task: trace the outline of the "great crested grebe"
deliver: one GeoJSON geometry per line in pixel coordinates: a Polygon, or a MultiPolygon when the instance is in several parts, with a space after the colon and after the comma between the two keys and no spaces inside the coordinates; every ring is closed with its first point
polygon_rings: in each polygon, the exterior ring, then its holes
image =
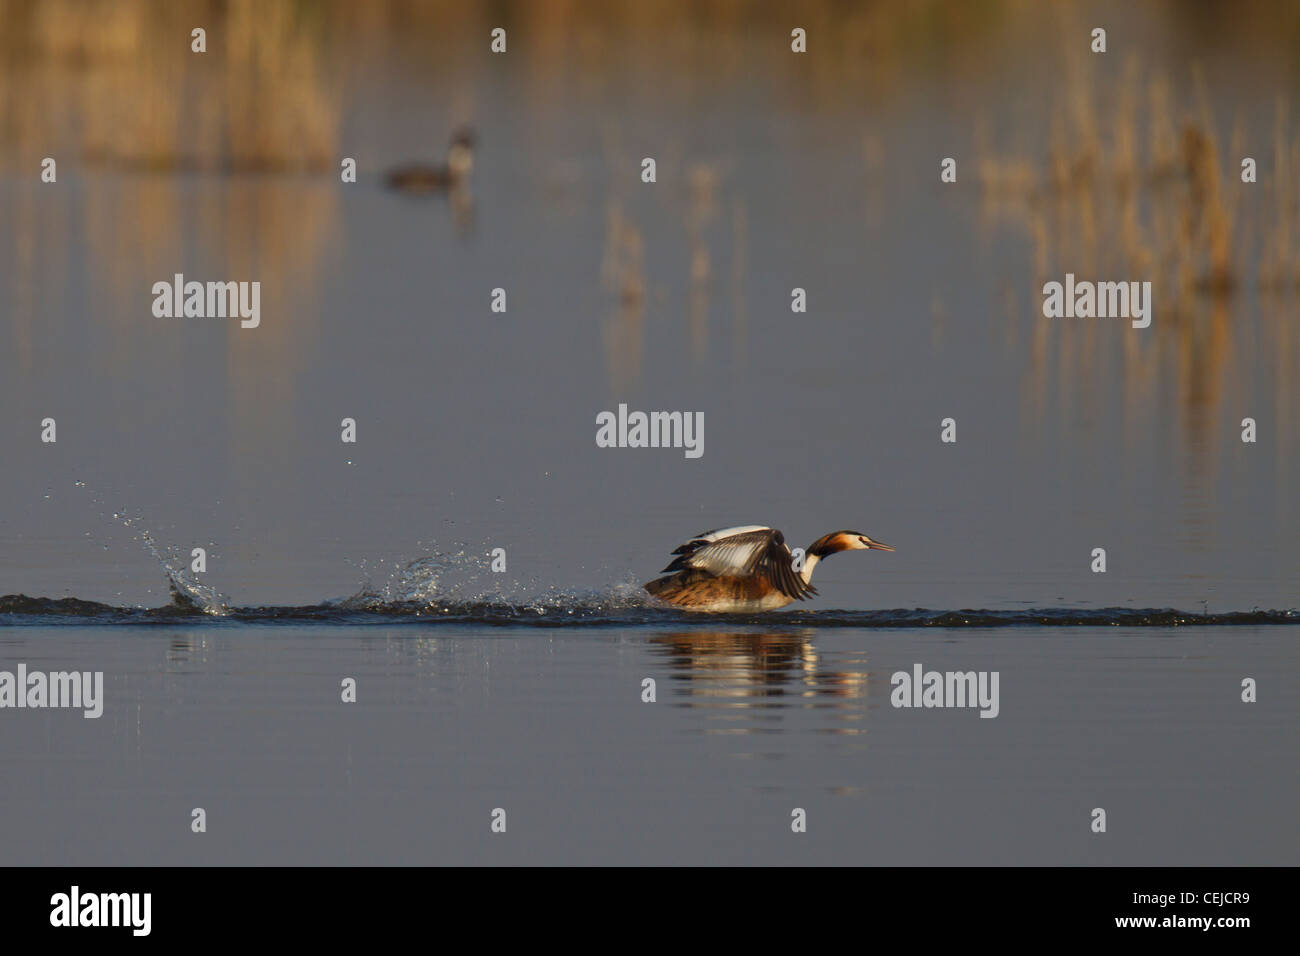
{"type": "Polygon", "coordinates": [[[800,571],[794,569],[794,558],[780,531],[764,526],[748,525],[701,533],[673,551],[678,556],[662,571],[667,575],[644,584],[645,590],[660,600],[689,611],[714,612],[755,612],[780,608],[818,593],[809,581],[816,566],[824,557],[846,550],[874,550],[891,551],[895,549],[854,531],[838,531],[820,537],[807,548],[800,571]]]}
{"type": "Polygon", "coordinates": [[[473,154],[476,138],[472,130],[463,126],[455,132],[448,147],[447,161],[445,165],[412,164],[396,168],[387,173],[386,182],[392,189],[415,194],[428,194],[466,189],[473,166],[473,154]]]}

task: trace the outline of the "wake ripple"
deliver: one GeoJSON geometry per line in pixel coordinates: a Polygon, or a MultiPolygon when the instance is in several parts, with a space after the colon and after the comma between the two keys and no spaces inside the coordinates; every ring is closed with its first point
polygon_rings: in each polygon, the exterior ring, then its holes
{"type": "Polygon", "coordinates": [[[648,604],[625,596],[553,596],[534,602],[514,603],[494,600],[400,601],[360,598],[302,606],[226,606],[220,615],[175,589],[170,604],[153,608],[115,606],[71,597],[58,599],[12,595],[0,596],[0,626],[177,625],[212,627],[312,624],[347,626],[443,626],[454,625],[559,627],[714,626],[720,623],[767,627],[872,628],[1175,627],[1300,625],[1300,611],[1293,609],[1201,613],[1170,609],[1109,608],[965,609],[798,610],[739,615],[694,614],[648,604]]]}

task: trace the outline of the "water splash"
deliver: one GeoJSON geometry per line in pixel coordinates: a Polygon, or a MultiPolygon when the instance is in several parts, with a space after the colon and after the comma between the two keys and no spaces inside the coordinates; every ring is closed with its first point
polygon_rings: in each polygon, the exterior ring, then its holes
{"type": "Polygon", "coordinates": [[[174,607],[190,606],[205,614],[220,616],[229,614],[231,610],[229,598],[213,587],[199,582],[190,570],[184,552],[174,546],[160,547],[152,533],[141,524],[142,518],[138,515],[132,515],[121,509],[112,514],[159,563],[168,581],[174,607]]]}
{"type": "MultiPolygon", "coordinates": [[[[419,557],[401,564],[394,563],[384,571],[385,577],[381,584],[375,586],[369,576],[356,594],[339,602],[340,606],[355,609],[376,608],[388,605],[412,605],[431,604],[439,600],[467,600],[473,597],[482,598],[488,596],[480,590],[472,595],[465,593],[475,589],[479,576],[489,568],[486,554],[471,552],[464,542],[454,542],[448,550],[435,549],[419,557]]],[[[365,572],[368,563],[362,560],[358,566],[365,572]]]]}

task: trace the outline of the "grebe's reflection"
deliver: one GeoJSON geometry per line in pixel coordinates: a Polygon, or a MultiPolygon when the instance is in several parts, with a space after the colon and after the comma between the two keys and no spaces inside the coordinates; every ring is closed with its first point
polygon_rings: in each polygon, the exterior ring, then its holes
{"type": "MultiPolygon", "coordinates": [[[[671,681],[685,683],[685,688],[675,685],[670,697],[666,692],[663,700],[679,706],[713,708],[725,713],[738,710],[798,708],[830,708],[841,719],[859,720],[865,714],[868,686],[865,656],[848,664],[863,664],[861,669],[845,668],[843,662],[831,670],[819,657],[813,642],[814,629],[773,632],[730,632],[691,630],[658,633],[649,640],[656,655],[667,658],[671,681]]],[[[831,732],[855,732],[839,726],[831,732]]]]}

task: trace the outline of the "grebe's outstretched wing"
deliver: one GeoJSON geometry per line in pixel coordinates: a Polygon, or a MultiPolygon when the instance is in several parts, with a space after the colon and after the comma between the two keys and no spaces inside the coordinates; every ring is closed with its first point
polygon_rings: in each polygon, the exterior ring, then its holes
{"type": "Polygon", "coordinates": [[[673,553],[679,556],[660,573],[667,573],[695,569],[717,576],[745,577],[760,573],[776,588],[793,599],[802,600],[816,592],[792,567],[793,557],[780,531],[768,527],[751,525],[705,532],[678,547],[673,553]]]}
{"type": "Polygon", "coordinates": [[[665,568],[663,573],[695,568],[716,575],[742,575],[752,573],[764,548],[775,538],[781,539],[780,532],[764,526],[750,525],[704,532],[694,537],[673,551],[678,557],[665,568]]]}

